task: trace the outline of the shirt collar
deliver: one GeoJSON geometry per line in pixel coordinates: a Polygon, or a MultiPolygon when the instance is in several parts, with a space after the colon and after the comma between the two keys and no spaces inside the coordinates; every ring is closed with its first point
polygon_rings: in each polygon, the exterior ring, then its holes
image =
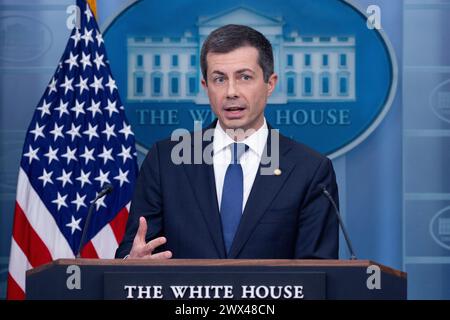
{"type": "MultiPolygon", "coordinates": [[[[255,132],[251,135],[245,139],[238,142],[244,143],[261,158],[267,141],[268,133],[268,128],[267,123],[264,117],[264,122],[262,126],[255,132]]],[[[213,146],[214,154],[216,154],[220,152],[231,144],[235,142],[230,136],[226,134],[225,130],[220,125],[219,121],[217,121],[214,134],[213,146]]]]}

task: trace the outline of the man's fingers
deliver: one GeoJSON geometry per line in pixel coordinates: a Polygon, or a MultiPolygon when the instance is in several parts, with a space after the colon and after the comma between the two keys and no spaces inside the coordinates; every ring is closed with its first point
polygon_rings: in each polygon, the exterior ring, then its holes
{"type": "Polygon", "coordinates": [[[153,255],[152,252],[157,248],[167,242],[167,239],[164,237],[159,237],[146,243],[145,244],[145,240],[147,229],[147,224],[145,218],[140,217],[139,222],[139,227],[134,240],[133,246],[130,252],[130,258],[151,259],[169,259],[172,257],[172,253],[170,251],[166,251],[159,253],[153,255]]]}
{"type": "Polygon", "coordinates": [[[145,246],[145,251],[149,253],[150,254],[158,247],[166,243],[167,241],[168,240],[164,237],[161,237],[157,238],[148,242],[145,246]]]}
{"type": "Polygon", "coordinates": [[[139,220],[139,226],[138,230],[136,234],[136,238],[141,242],[145,243],[146,236],[147,230],[147,225],[146,221],[144,217],[140,217],[139,220]]]}
{"type": "Polygon", "coordinates": [[[160,253],[148,255],[145,256],[145,259],[168,259],[172,258],[172,252],[170,251],[165,251],[160,253]]]}

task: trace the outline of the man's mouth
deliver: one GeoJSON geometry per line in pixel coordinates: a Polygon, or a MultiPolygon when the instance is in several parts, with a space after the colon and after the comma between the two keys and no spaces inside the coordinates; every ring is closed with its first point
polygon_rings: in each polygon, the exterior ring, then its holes
{"type": "Polygon", "coordinates": [[[233,105],[235,106],[226,106],[224,107],[225,115],[228,119],[238,119],[242,117],[246,108],[243,106],[237,105],[233,105]]]}
{"type": "Polygon", "coordinates": [[[237,111],[241,111],[245,109],[245,107],[241,106],[227,106],[223,109],[225,109],[225,111],[229,111],[232,112],[237,111]]]}

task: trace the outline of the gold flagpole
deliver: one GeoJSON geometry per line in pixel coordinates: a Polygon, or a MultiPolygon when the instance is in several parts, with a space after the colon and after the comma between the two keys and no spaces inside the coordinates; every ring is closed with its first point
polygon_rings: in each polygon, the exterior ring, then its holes
{"type": "Polygon", "coordinates": [[[96,1],[97,0],[87,0],[88,4],[89,4],[90,8],[96,19],[97,19],[96,1]]]}

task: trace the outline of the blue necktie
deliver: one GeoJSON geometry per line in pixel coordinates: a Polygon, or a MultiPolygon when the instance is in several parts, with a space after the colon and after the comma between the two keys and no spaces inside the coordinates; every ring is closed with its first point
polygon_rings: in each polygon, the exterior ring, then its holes
{"type": "Polygon", "coordinates": [[[225,176],[223,187],[220,211],[225,245],[228,254],[242,215],[243,195],[243,172],[240,163],[240,158],[247,149],[249,147],[242,143],[235,143],[231,145],[231,162],[228,167],[225,176]]]}

